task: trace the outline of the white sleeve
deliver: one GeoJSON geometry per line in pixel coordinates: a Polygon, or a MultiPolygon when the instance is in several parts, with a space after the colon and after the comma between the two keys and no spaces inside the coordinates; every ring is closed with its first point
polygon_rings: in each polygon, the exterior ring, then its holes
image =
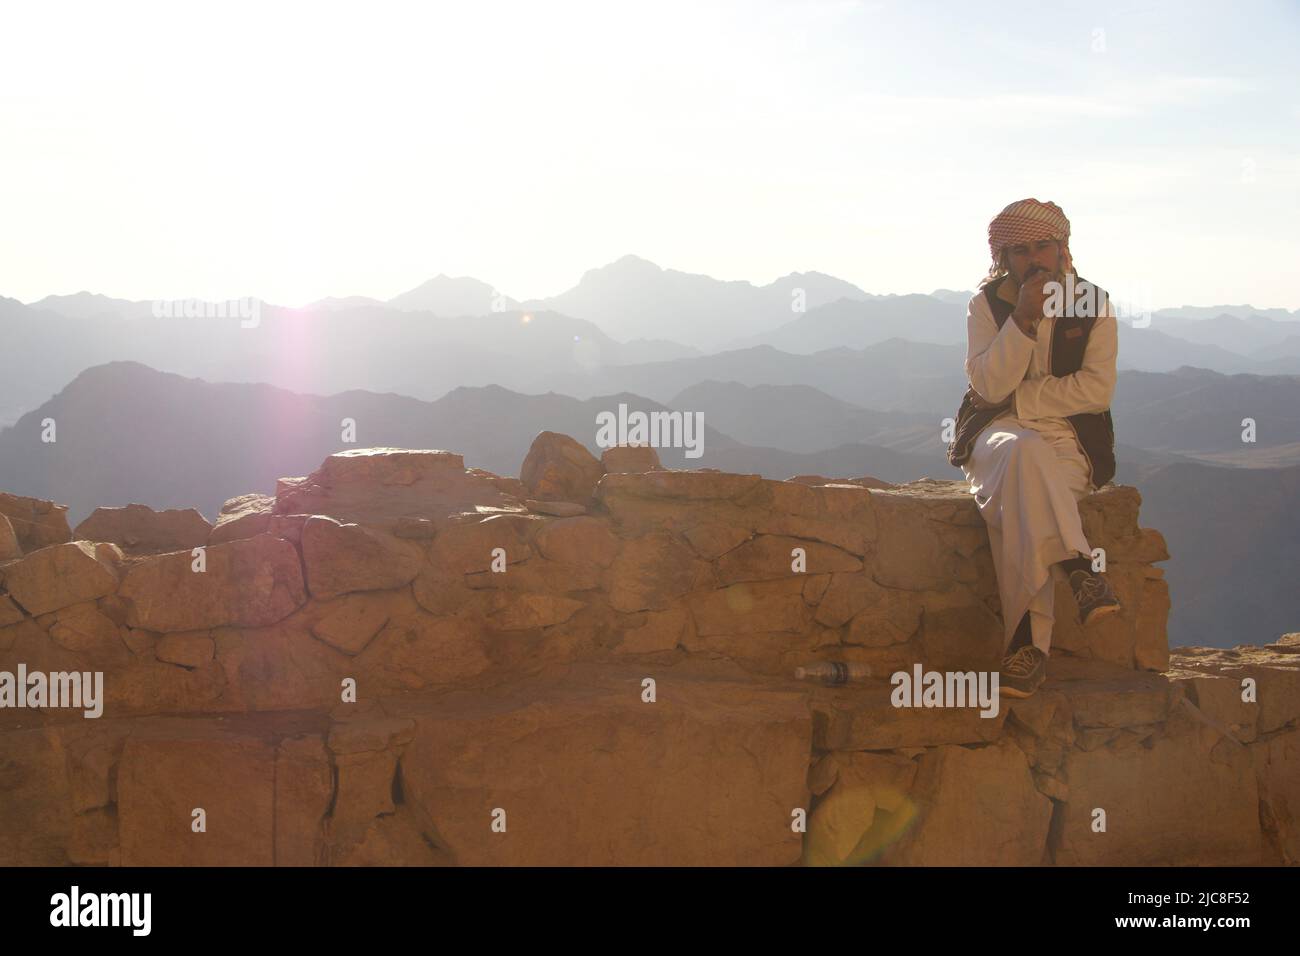
{"type": "Polygon", "coordinates": [[[983,293],[978,293],[968,305],[968,354],[965,366],[972,388],[985,401],[997,404],[1006,399],[1023,380],[1035,347],[1035,340],[1024,333],[1010,317],[998,328],[990,307],[983,293]]]}
{"type": "Polygon", "coordinates": [[[1117,358],[1118,344],[1117,321],[1113,307],[1107,299],[1103,314],[1095,322],[1090,334],[1080,370],[1072,374],[1059,377],[1049,375],[1021,383],[1016,389],[1016,416],[1027,420],[1068,416],[1081,413],[1094,413],[1104,411],[1110,407],[1117,377],[1117,358]]]}

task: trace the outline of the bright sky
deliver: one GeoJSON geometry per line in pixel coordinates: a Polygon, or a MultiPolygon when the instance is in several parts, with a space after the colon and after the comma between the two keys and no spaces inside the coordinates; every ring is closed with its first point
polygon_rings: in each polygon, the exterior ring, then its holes
{"type": "Polygon", "coordinates": [[[254,296],[293,306],[327,295],[394,296],[439,273],[476,276],[516,299],[559,294],[586,271],[632,252],[668,268],[764,283],[791,271],[822,270],[878,293],[972,288],[987,267],[986,223],[1005,203],[1028,196],[1057,201],[1071,219],[1078,271],[1117,292],[1140,286],[1153,305],[1242,303],[1300,308],[1300,6],[1290,2],[944,3],[907,2],[491,2],[304,4],[7,3],[0,23],[0,294],[26,301],[85,289],[130,299],[254,296]]]}

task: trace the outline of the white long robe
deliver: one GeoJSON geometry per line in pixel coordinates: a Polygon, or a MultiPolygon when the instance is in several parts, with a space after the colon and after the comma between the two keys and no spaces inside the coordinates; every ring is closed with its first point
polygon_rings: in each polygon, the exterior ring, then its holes
{"type": "MultiPolygon", "coordinates": [[[[998,417],[977,436],[964,470],[988,530],[1004,620],[1004,647],[1008,646],[1024,613],[1029,610],[1033,644],[1048,654],[1054,617],[1054,582],[1062,573],[1055,563],[1078,556],[1091,557],[1091,548],[1082,530],[1076,502],[1093,490],[1088,462],[1065,415],[1108,410],[1116,381],[1117,321],[1108,301],[1091,330],[1081,369],[1070,376],[1052,377],[1047,359],[1055,318],[1043,318],[1032,340],[1008,317],[1000,331],[982,291],[969,302],[967,374],[974,390],[988,402],[999,403],[1015,391],[1015,414],[998,417]]],[[[1004,282],[998,294],[1014,304],[1019,286],[1013,276],[1004,282]]]]}

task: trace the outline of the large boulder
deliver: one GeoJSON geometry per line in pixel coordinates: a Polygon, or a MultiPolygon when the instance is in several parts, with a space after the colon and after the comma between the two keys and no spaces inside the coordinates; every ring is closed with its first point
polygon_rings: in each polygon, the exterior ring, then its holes
{"type": "Polygon", "coordinates": [[[29,615],[41,615],[82,601],[93,600],[113,592],[118,584],[118,569],[123,559],[121,552],[112,544],[83,541],[74,541],[40,548],[31,552],[21,559],[0,567],[0,581],[11,596],[29,615]]]}
{"type": "Polygon", "coordinates": [[[193,548],[207,543],[212,526],[196,509],[172,509],[159,512],[143,504],[129,504],[123,507],[99,507],[75,528],[74,537],[78,539],[113,542],[119,545],[124,553],[131,556],[161,553],[193,548]]]}
{"type": "Polygon", "coordinates": [[[67,505],[59,505],[47,500],[9,494],[0,492],[0,513],[10,520],[20,547],[24,553],[46,547],[52,544],[68,542],[72,537],[67,518],[67,505]]]}
{"type": "Polygon", "coordinates": [[[229,499],[223,504],[208,540],[209,545],[250,537],[269,531],[275,502],[275,497],[253,493],[229,499]]]}
{"type": "Polygon", "coordinates": [[[582,445],[570,436],[543,430],[533,441],[521,467],[520,480],[535,499],[567,501],[584,504],[591,500],[594,489],[604,473],[603,465],[582,445]]]}
{"type": "Polygon", "coordinates": [[[410,583],[421,570],[424,554],[418,545],[357,524],[341,524],[329,517],[313,516],[306,521],[302,534],[302,547],[308,587],[314,598],[328,599],[350,592],[398,588],[410,583]]]}

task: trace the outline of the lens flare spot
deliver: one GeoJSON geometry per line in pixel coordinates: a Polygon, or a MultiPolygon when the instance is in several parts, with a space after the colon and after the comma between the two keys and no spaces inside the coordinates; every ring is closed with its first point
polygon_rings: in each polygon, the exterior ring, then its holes
{"type": "Polygon", "coordinates": [[[805,840],[804,864],[810,866],[862,866],[875,861],[910,829],[918,816],[919,808],[906,794],[888,786],[865,784],[849,785],[842,778],[813,810],[805,840]]]}

